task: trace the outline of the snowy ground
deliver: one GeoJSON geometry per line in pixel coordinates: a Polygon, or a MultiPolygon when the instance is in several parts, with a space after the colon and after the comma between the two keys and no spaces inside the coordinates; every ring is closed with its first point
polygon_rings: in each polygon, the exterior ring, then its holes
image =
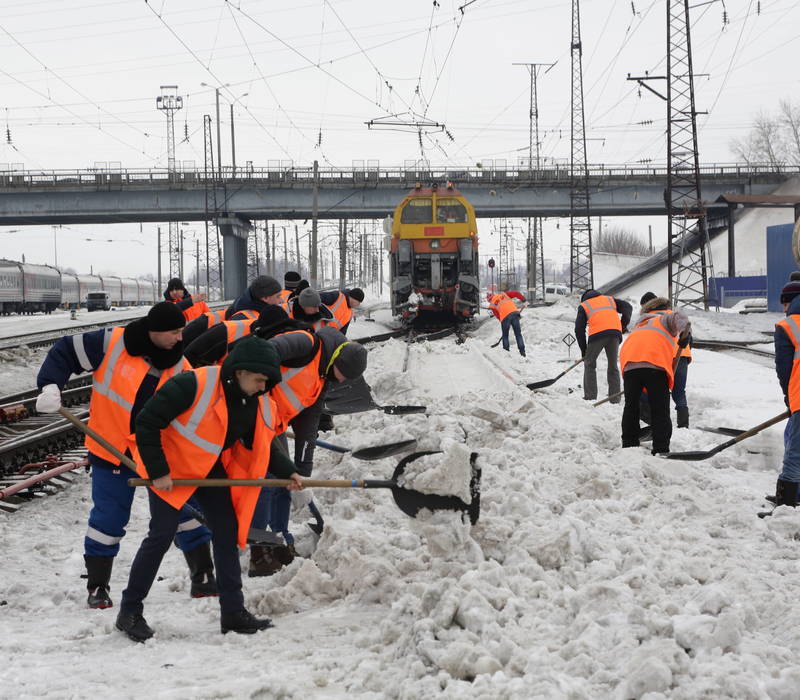
{"type": "MultiPolygon", "coordinates": [[[[472,528],[450,513],[412,519],[401,513],[387,491],[316,490],[315,497],[327,521],[319,541],[297,518],[298,549],[305,555],[271,579],[244,579],[249,609],[273,617],[277,628],[252,637],[219,634],[217,602],[189,599],[187,568],[176,549],[168,553],[144,612],[157,635],[145,645],[135,645],[114,629],[116,610],[90,611],[84,607],[82,540],[90,501],[87,477],[70,489],[0,518],[3,563],[0,573],[0,697],[346,698],[758,698],[787,699],[800,697],[800,611],[797,606],[800,513],[781,507],[771,519],[757,519],[764,494],[773,491],[782,453],[781,425],[705,461],[692,463],[652,458],[646,448],[620,450],[620,406],[593,407],[581,399],[582,370],[576,369],[548,389],[533,393],[520,384],[557,375],[567,358],[561,338],[573,328],[575,306],[565,302],[523,312],[528,359],[489,346],[500,337],[497,322],[486,323],[462,346],[449,339],[411,346],[407,373],[400,372],[407,345],[396,339],[371,348],[367,375],[378,403],[427,404],[428,415],[391,416],[376,412],[336,417],[336,429],[324,439],[353,448],[415,436],[422,450],[462,443],[478,453],[483,472],[480,522],[472,528]]],[[[692,426],[751,427],[785,410],[772,367],[754,354],[696,351],[688,375],[692,426]]],[[[772,328],[777,315],[692,314],[696,337],[754,339],[772,328]]],[[[390,477],[398,457],[368,464],[319,450],[315,478],[390,477]]],[[[131,560],[147,525],[146,499],[140,493],[112,580],[112,596],[118,601],[131,560]]],[[[695,429],[675,431],[672,450],[707,449],[727,438],[695,429]]],[[[389,318],[376,311],[377,323],[357,322],[350,335],[359,337],[382,331],[389,318]]]]}

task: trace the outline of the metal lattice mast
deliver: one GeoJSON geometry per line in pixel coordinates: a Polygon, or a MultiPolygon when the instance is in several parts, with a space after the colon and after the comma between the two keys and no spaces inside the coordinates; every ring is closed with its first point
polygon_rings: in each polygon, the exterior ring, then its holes
{"type": "Polygon", "coordinates": [[[669,295],[674,308],[681,306],[708,309],[708,279],[714,276],[706,214],[701,194],[690,32],[690,25],[688,0],[667,0],[667,109],[668,113],[667,154],[668,176],[666,195],[668,226],[669,295]]]}
{"type": "Polygon", "coordinates": [[[205,232],[206,254],[206,282],[208,299],[222,299],[223,264],[218,225],[218,206],[217,195],[218,177],[214,165],[213,151],[212,120],[210,115],[204,115],[204,172],[205,194],[205,232]]]}
{"type": "MultiPolygon", "coordinates": [[[[183,107],[182,97],[177,94],[178,87],[174,85],[160,86],[161,95],[156,98],[157,109],[165,113],[167,121],[167,136],[168,176],[170,181],[175,180],[176,167],[174,121],[174,113],[183,107]]],[[[168,244],[169,254],[169,276],[183,278],[180,234],[178,222],[170,221],[169,226],[168,244]]]]}
{"type": "MultiPolygon", "coordinates": [[[[259,234],[258,227],[258,222],[253,222],[253,225],[248,232],[247,241],[247,279],[249,283],[256,277],[260,275],[260,265],[258,245],[258,238],[259,234]]],[[[267,226],[266,221],[263,225],[267,226]]]]}
{"type": "Polygon", "coordinates": [[[582,47],[580,31],[580,19],[579,0],[572,0],[572,41],[571,46],[572,68],[571,118],[571,152],[570,233],[570,285],[571,291],[583,291],[593,288],[593,272],[591,230],[591,223],[589,213],[589,193],[582,74],[582,47]]]}

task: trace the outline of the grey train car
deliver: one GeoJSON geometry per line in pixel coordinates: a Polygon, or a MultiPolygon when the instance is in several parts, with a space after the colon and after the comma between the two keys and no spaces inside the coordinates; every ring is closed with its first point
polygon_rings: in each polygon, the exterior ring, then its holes
{"type": "Polygon", "coordinates": [[[0,259],[0,314],[16,313],[33,313],[39,311],[50,313],[62,303],[61,273],[55,268],[45,265],[36,265],[0,259]]]}
{"type": "Polygon", "coordinates": [[[75,309],[80,308],[81,304],[80,290],[80,286],[77,275],[62,272],[61,277],[62,301],[61,306],[65,309],[75,309]]]}
{"type": "Polygon", "coordinates": [[[79,275],[77,277],[79,283],[80,295],[79,293],[80,305],[84,308],[86,305],[87,296],[90,292],[103,291],[102,282],[99,276],[93,275],[79,275]]]}
{"type": "Polygon", "coordinates": [[[131,278],[121,278],[122,293],[120,302],[122,306],[134,306],[139,304],[139,289],[137,281],[131,278]]]}
{"type": "Polygon", "coordinates": [[[139,305],[150,305],[155,304],[157,300],[156,295],[157,297],[156,281],[138,279],[137,282],[139,290],[139,305]]]}
{"type": "Polygon", "coordinates": [[[102,284],[102,291],[108,292],[109,303],[113,306],[122,306],[122,279],[116,276],[105,275],[100,277],[102,284]]]}

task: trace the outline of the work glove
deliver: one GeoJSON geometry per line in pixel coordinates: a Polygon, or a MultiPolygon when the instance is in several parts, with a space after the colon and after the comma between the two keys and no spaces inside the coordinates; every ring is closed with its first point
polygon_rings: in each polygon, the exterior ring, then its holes
{"type": "Polygon", "coordinates": [[[42,413],[57,413],[61,407],[61,393],[59,387],[55,384],[48,384],[43,387],[36,401],[35,407],[37,412],[42,413]]]}

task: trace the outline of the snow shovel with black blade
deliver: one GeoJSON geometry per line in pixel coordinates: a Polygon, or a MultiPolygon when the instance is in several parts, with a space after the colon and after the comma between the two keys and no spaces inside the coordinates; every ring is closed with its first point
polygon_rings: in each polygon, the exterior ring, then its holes
{"type": "MultiPolygon", "coordinates": [[[[354,451],[349,448],[320,440],[315,440],[315,444],[320,447],[339,453],[343,454],[351,452],[353,457],[366,461],[373,461],[378,460],[404,452],[415,449],[417,445],[417,439],[406,440],[367,447],[359,449],[354,451]]],[[[290,438],[295,439],[294,433],[287,431],[286,435],[290,438]]]]}
{"type": "MultiPolygon", "coordinates": [[[[70,412],[63,407],[59,409],[59,413],[71,423],[80,431],[91,437],[112,454],[119,459],[123,465],[136,473],[136,464],[128,457],[122,453],[100,435],[90,428],[70,412]]],[[[247,544],[264,544],[269,545],[284,544],[283,538],[270,531],[257,528],[250,528],[248,532],[247,544]]],[[[186,503],[182,510],[202,523],[207,526],[206,518],[198,511],[186,503]]]]}
{"type": "Polygon", "coordinates": [[[332,415],[342,415],[368,411],[377,409],[392,415],[402,415],[418,413],[423,413],[427,410],[427,406],[416,406],[394,405],[381,406],[375,403],[369,386],[362,376],[357,378],[336,383],[328,391],[324,399],[323,410],[332,415]]]}
{"type": "Polygon", "coordinates": [[[533,390],[547,387],[553,384],[567,373],[582,363],[585,359],[581,358],[563,371],[553,379],[545,380],[537,382],[529,383],[526,385],[528,389],[533,390]]]}
{"type": "MultiPolygon", "coordinates": [[[[345,480],[325,480],[303,479],[303,486],[313,488],[356,488],[373,489],[384,488],[391,489],[395,502],[401,511],[414,518],[423,510],[437,511],[444,510],[459,511],[467,515],[473,525],[478,521],[480,510],[480,491],[481,469],[476,465],[477,453],[470,453],[470,463],[472,472],[470,482],[470,504],[453,495],[428,494],[401,486],[398,482],[409,462],[424,456],[441,453],[437,451],[424,451],[413,453],[400,460],[390,480],[359,479],[345,480]]],[[[241,486],[266,487],[285,487],[297,482],[289,479],[232,479],[210,478],[208,479],[173,479],[173,485],[178,486],[220,487],[241,486]]],[[[132,478],[127,481],[130,486],[152,486],[152,479],[132,478]]]]}
{"type": "Polygon", "coordinates": [[[760,432],[769,427],[790,417],[791,413],[787,410],[779,415],[772,418],[707,451],[672,452],[666,455],[666,459],[677,459],[689,461],[700,461],[711,457],[725,449],[734,445],[760,432]]]}

